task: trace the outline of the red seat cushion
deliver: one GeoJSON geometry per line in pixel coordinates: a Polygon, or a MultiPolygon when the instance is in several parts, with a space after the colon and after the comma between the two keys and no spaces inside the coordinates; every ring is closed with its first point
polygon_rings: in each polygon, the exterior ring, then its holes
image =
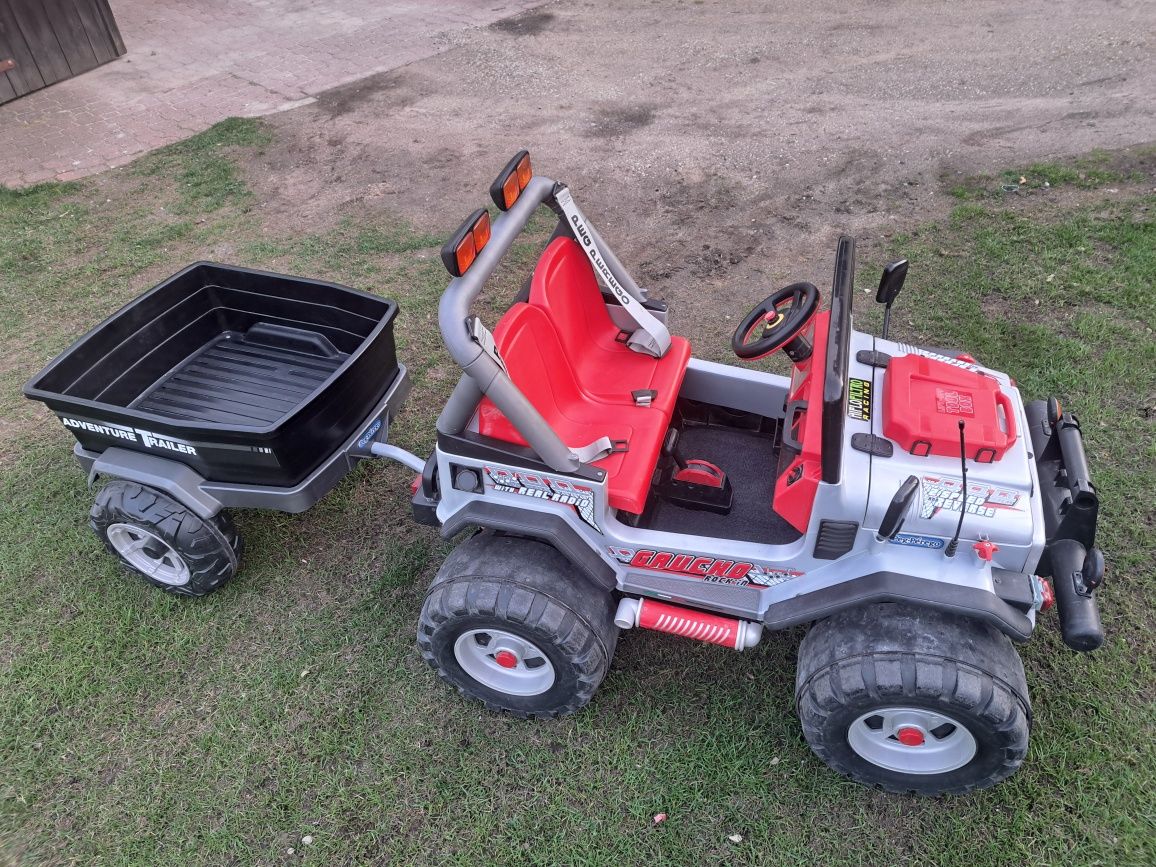
{"type": "Polygon", "coordinates": [[[598,399],[619,403],[633,403],[632,391],[646,389],[658,391],[653,405],[671,414],[692,352],[688,340],[673,335],[668,352],[660,359],[636,352],[617,340],[620,332],[609,315],[592,267],[579,246],[571,237],[560,237],[551,242],[543,253],[533,275],[530,293],[530,303],[546,312],[556,328],[565,352],[583,389],[598,399]]]}
{"type": "MultiPolygon", "coordinates": [[[[664,436],[672,414],[655,406],[637,407],[632,402],[615,404],[592,397],[579,382],[555,327],[541,308],[519,302],[503,316],[495,331],[495,340],[510,377],[556,433],[571,448],[583,447],[603,436],[628,442],[628,452],[609,455],[593,464],[607,471],[610,506],[637,514],[643,511],[664,436]]],[[[479,433],[524,446],[527,442],[492,402],[484,397],[479,408],[479,433]]]]}

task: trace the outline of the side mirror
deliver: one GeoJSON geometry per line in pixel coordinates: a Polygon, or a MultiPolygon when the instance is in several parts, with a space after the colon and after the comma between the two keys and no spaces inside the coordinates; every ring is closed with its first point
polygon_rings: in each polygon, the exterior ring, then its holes
{"type": "Polygon", "coordinates": [[[883,270],[876,296],[876,302],[889,306],[893,303],[899,294],[904,284],[908,269],[908,260],[904,259],[889,263],[883,270]]]}
{"type": "Polygon", "coordinates": [[[880,540],[893,538],[900,532],[908,512],[920,487],[920,482],[917,476],[910,475],[898,488],[889,505],[882,520],[876,536],[880,540]]]}

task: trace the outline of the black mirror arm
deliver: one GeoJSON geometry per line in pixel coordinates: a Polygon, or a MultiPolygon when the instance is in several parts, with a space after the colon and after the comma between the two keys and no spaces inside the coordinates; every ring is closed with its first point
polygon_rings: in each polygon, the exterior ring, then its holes
{"type": "Polygon", "coordinates": [[[889,505],[881,522],[876,538],[881,541],[893,539],[900,532],[908,512],[920,487],[919,477],[911,474],[898,488],[889,505]]]}
{"type": "Polygon", "coordinates": [[[904,259],[890,263],[883,269],[876,297],[876,302],[885,304],[884,319],[882,333],[883,339],[887,339],[889,328],[891,307],[903,287],[908,269],[908,261],[904,259]]]}

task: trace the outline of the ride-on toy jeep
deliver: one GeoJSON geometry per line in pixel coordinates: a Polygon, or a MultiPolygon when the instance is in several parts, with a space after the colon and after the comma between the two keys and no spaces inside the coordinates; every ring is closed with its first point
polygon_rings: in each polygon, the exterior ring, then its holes
{"type": "Polygon", "coordinates": [[[881,338],[852,330],[854,242],[840,239],[828,310],[813,285],[801,281],[778,291],[747,315],[734,334],[733,351],[748,363],[781,349],[794,364],[791,378],[694,359],[687,341],[669,333],[666,304],[647,298],[576,204],[567,186],[531,173],[528,154],[519,152],[490,188],[500,217],[476,210],[446,244],[441,255],[453,278],[440,301],[439,322],[448,351],[464,372],[437,423],[437,448],[425,461],[385,441],[409,384],[393,354],[393,303],[331,284],[202,263],[186,269],[95,328],[27,385],[27,394],[48,404],[78,438],[75,453],[91,475],[111,479],[98,495],[91,523],[108,548],[150,581],[172,592],[201,596],[235,573],[241,548],[225,507],[307,509],[362,458],[386,456],[414,468],[413,515],[448,537],[477,528],[445,561],[426,595],[417,635],[422,655],[442,678],[488,707],[526,717],[551,717],[580,709],[601,685],[622,630],[647,628],[744,651],[767,630],[811,624],[800,650],[795,697],[805,736],[820,759],[858,781],[895,791],[960,792],[993,784],[1015,771],[1027,751],[1030,711],[1024,671],[1012,643],[1029,639],[1039,612],[1056,603],[1064,642],[1078,651],[1094,650],[1103,640],[1094,594],[1103,577],[1103,557],[1094,546],[1098,508],[1076,419],[1053,399],[1024,404],[1013,380],[962,353],[887,340],[889,311],[907,272],[903,261],[885,269],[876,300],[887,305],[881,338]],[[523,292],[490,331],[471,310],[479,292],[542,203],[558,214],[558,225],[523,292]]]}

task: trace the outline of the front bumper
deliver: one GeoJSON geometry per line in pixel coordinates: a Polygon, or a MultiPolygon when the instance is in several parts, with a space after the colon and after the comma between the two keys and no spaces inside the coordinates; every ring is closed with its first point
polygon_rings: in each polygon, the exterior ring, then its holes
{"type": "Polygon", "coordinates": [[[1100,502],[1091,482],[1078,420],[1070,413],[1061,413],[1057,404],[1049,410],[1049,401],[1027,403],[1025,410],[1038,472],[1045,524],[1046,546],[1036,571],[1040,576],[1052,578],[1063,640],[1073,650],[1090,651],[1102,646],[1104,638],[1095,592],[1103,580],[1104,558],[1094,543],[1100,502]]]}

